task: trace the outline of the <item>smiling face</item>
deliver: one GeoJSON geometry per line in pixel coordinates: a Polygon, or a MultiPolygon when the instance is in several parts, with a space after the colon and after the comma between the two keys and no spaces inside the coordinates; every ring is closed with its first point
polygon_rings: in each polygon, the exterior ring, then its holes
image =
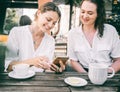
{"type": "Polygon", "coordinates": [[[39,11],[38,11],[36,23],[38,27],[42,32],[46,32],[50,30],[54,27],[56,23],[59,19],[59,17],[57,13],[58,12],[51,11],[47,11],[43,13],[42,13],[39,11]]]}
{"type": "Polygon", "coordinates": [[[81,6],[80,15],[80,19],[83,25],[94,25],[97,17],[97,6],[93,3],[92,3],[89,1],[84,1],[81,6]]]}

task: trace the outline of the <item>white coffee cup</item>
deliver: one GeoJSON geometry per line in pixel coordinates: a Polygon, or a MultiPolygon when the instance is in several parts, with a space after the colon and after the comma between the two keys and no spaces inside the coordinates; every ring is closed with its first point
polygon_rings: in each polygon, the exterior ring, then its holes
{"type": "Polygon", "coordinates": [[[113,68],[111,67],[106,66],[108,65],[96,63],[91,63],[93,64],[89,64],[89,67],[88,76],[90,80],[93,84],[100,85],[104,84],[104,83],[107,79],[108,78],[112,78],[113,77],[115,73],[113,68]],[[109,76],[108,74],[108,71],[109,69],[113,71],[112,72],[109,76]]]}
{"type": "Polygon", "coordinates": [[[29,65],[27,64],[17,64],[12,67],[12,68],[15,75],[20,76],[26,76],[28,74],[29,70],[29,65]]]}

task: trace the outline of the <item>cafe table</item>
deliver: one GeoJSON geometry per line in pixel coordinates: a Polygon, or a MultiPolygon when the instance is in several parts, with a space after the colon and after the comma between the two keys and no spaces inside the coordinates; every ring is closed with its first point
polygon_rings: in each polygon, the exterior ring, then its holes
{"type": "Polygon", "coordinates": [[[58,74],[51,72],[42,72],[44,73],[37,72],[33,77],[26,79],[18,79],[10,78],[8,75],[8,73],[0,73],[0,92],[119,92],[119,90],[118,90],[120,86],[120,73],[116,73],[114,77],[109,79],[107,79],[107,81],[102,85],[96,85],[91,83],[88,77],[88,74],[86,73],[69,72],[63,72],[62,74],[58,74]],[[71,86],[65,83],[64,80],[65,78],[69,78],[67,77],[79,77],[84,79],[87,80],[88,84],[84,86],[76,87],[71,86]]]}

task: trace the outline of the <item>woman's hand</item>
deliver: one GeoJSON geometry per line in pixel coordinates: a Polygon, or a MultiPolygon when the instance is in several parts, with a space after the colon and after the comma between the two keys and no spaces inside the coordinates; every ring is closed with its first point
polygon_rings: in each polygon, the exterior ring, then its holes
{"type": "Polygon", "coordinates": [[[56,65],[52,63],[50,68],[51,70],[56,72],[57,73],[62,73],[65,69],[65,64],[63,64],[63,63],[60,59],[59,61],[60,67],[59,67],[56,65]]]}
{"type": "Polygon", "coordinates": [[[50,69],[50,65],[51,66],[49,62],[49,59],[45,56],[39,56],[41,57],[37,57],[25,60],[20,62],[16,61],[12,61],[9,65],[7,70],[10,71],[12,71],[12,66],[14,65],[23,63],[28,64],[31,66],[34,66],[40,68],[46,69],[50,69]]]}
{"type": "Polygon", "coordinates": [[[43,56],[39,58],[40,60],[39,59],[39,64],[38,65],[42,68],[46,70],[46,69],[50,69],[50,65],[49,60],[47,57],[43,56]]]}
{"type": "Polygon", "coordinates": [[[49,60],[46,56],[39,56],[41,57],[36,57],[32,59],[30,59],[26,62],[32,66],[34,66],[40,68],[46,69],[50,69],[50,65],[49,60]]]}

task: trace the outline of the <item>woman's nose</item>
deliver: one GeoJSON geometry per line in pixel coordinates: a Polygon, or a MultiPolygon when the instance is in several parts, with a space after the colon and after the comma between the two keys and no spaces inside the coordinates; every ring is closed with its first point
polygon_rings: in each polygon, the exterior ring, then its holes
{"type": "Polygon", "coordinates": [[[53,23],[51,22],[48,23],[49,27],[49,28],[53,28],[53,23]]]}
{"type": "Polygon", "coordinates": [[[83,18],[88,18],[88,14],[84,13],[86,14],[83,14],[83,18]]]}

